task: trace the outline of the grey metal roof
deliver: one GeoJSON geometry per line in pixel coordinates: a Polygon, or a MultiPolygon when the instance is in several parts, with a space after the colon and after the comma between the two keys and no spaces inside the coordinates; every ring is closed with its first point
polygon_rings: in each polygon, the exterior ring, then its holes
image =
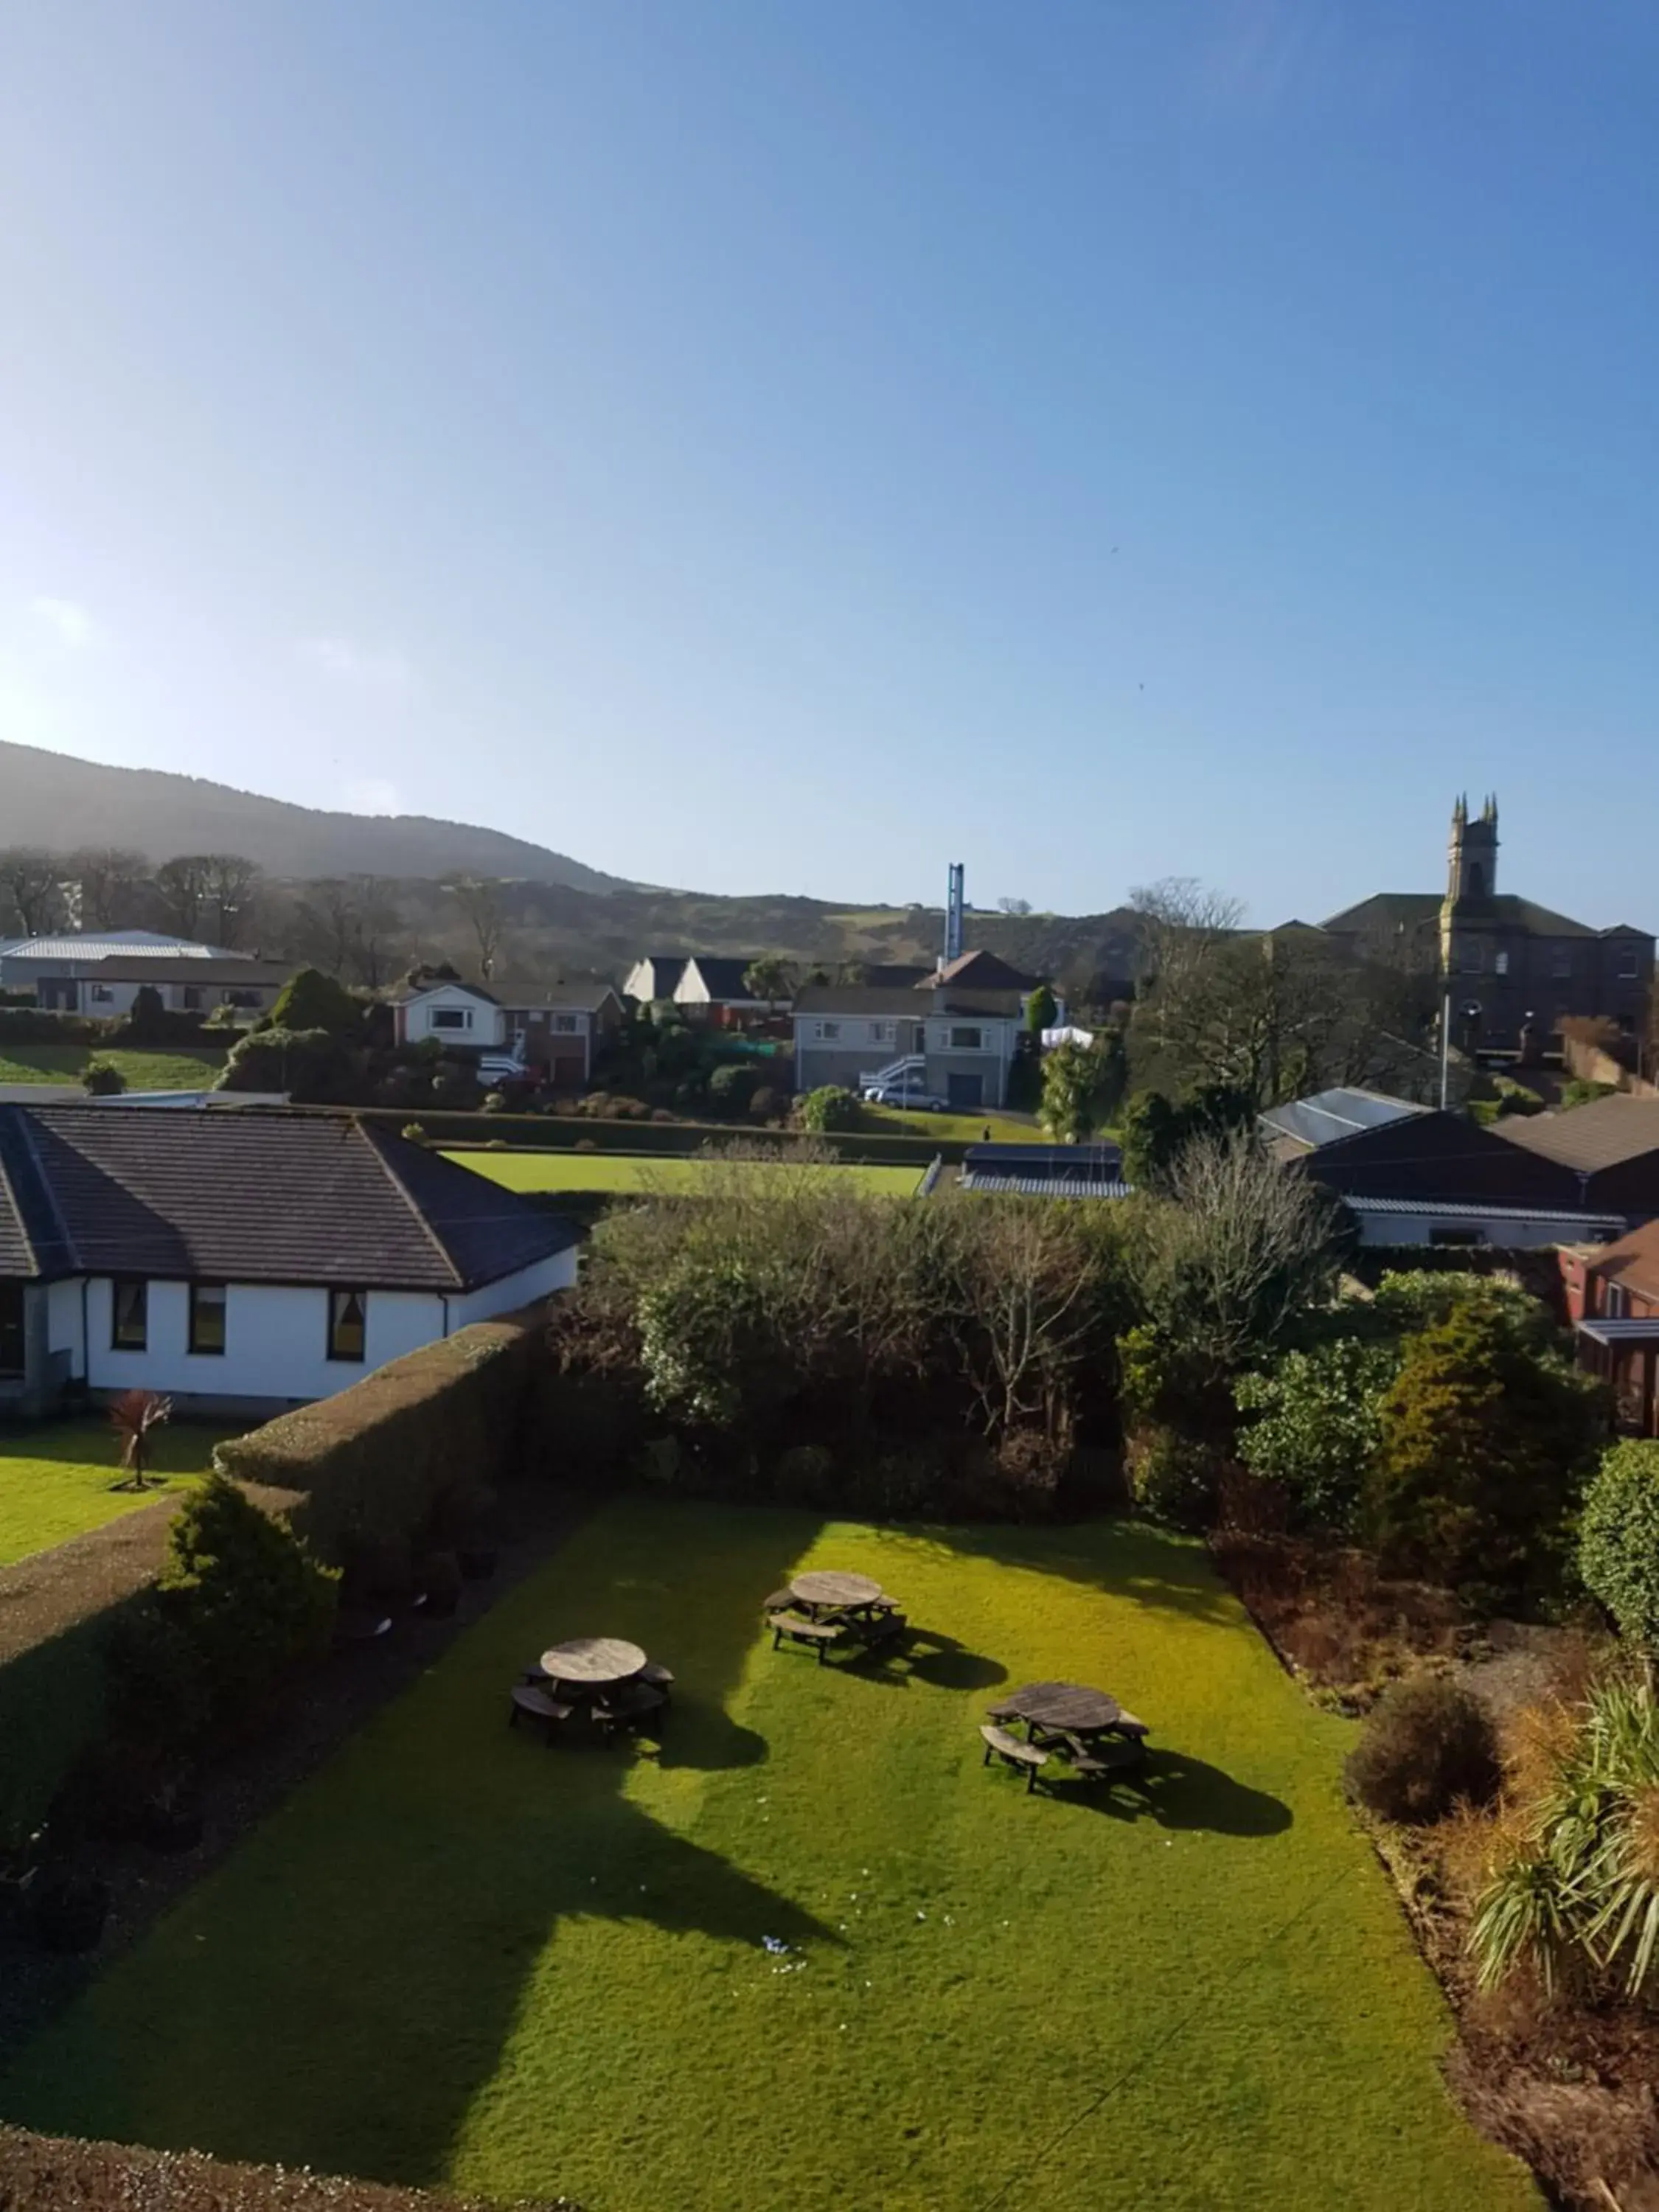
{"type": "Polygon", "coordinates": [[[1606,1318],[1599,1316],[1583,1319],[1577,1324],[1577,1332],[1593,1341],[1609,1346],[1621,1344],[1659,1341],[1659,1314],[1644,1317],[1606,1318]]]}
{"type": "Polygon", "coordinates": [[[1264,1111],[1258,1119],[1276,1133],[1313,1148],[1431,1110],[1420,1105],[1357,1087],[1336,1087],[1264,1111]]]}
{"type": "Polygon", "coordinates": [[[1113,1175],[1084,1176],[1065,1179],[1022,1173],[1015,1170],[983,1169],[971,1170],[964,1165],[959,1176],[959,1188],[970,1191],[1060,1199],[1118,1200],[1133,1196],[1133,1187],[1113,1175]]]}
{"type": "Polygon", "coordinates": [[[131,958],[246,961],[253,956],[208,944],[140,930],[86,934],[71,933],[0,942],[0,958],[97,961],[131,958]]]}
{"type": "Polygon", "coordinates": [[[1518,1205],[1462,1202],[1443,1203],[1432,1200],[1404,1197],[1342,1195],[1341,1202],[1355,1213],[1431,1217],[1435,1219],[1504,1220],[1529,1220],[1604,1231],[1610,1237],[1624,1235],[1624,1217],[1615,1213],[1599,1213],[1518,1205]]]}

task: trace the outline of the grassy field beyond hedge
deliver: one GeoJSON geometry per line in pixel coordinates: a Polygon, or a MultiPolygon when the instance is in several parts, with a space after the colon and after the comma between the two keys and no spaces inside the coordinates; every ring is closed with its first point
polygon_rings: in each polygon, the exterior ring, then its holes
{"type": "Polygon", "coordinates": [[[1449,2022],[1397,1907],[1338,1791],[1349,1725],[1316,1711],[1285,1676],[1197,1548],[1130,1528],[891,1532],[776,1511],[649,1501],[611,1506],[485,1618],[61,2016],[0,2082],[0,2113],[53,2130],[469,2188],[506,2198],[567,2192],[596,2212],[975,2212],[1037,2203],[1055,2212],[1514,2212],[1537,2203],[1526,2176],[1464,2124],[1439,2078],[1449,2022]],[[1147,1795],[1027,1796],[1016,1776],[981,1771],[975,1723],[1000,1686],[1055,1674],[1109,1686],[1154,1728],[1147,1795]],[[630,1635],[676,1671],[676,1705],[662,1756],[541,1742],[505,1726],[507,1686],[548,1641],[583,1632],[630,1635]],[[770,1649],[756,1614],[763,1595],[805,1561],[871,1571],[902,1598],[923,1633],[908,1660],[852,1669],[770,1649]]]}
{"type": "MultiPolygon", "coordinates": [[[[501,1152],[461,1150],[446,1155],[509,1188],[521,1192],[592,1191],[694,1193],[706,1187],[722,1164],[697,1159],[564,1152],[501,1152]]],[[[913,1167],[835,1165],[815,1170],[757,1162],[744,1173],[797,1177],[804,1172],[850,1179],[862,1189],[901,1196],[915,1194],[922,1170],[913,1167]]]]}
{"type": "Polygon", "coordinates": [[[183,1489],[209,1468],[213,1445],[229,1431],[222,1428],[180,1424],[167,1425],[153,1435],[152,1470],[166,1479],[140,1493],[113,1489],[119,1478],[118,1441],[106,1419],[86,1419],[17,1429],[0,1428],[0,1566],[38,1553],[183,1489]]]}
{"type": "Polygon", "coordinates": [[[0,1084],[62,1085],[78,1081],[90,1060],[108,1060],[119,1068],[131,1091],[194,1090],[211,1088],[222,1069],[226,1054],[210,1050],[185,1052],[155,1048],[105,1048],[81,1044],[12,1045],[0,1050],[0,1084]]]}

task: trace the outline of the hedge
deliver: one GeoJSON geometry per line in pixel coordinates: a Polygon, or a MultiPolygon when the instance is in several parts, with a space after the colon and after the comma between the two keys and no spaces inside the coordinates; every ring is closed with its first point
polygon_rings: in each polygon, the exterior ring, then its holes
{"type": "Polygon", "coordinates": [[[443,1112],[404,1107],[356,1109],[362,1120],[383,1120],[398,1133],[414,1120],[430,1145],[445,1150],[501,1143],[511,1148],[563,1152],[579,1148],[638,1155],[686,1157],[740,1141],[788,1150],[805,1146],[828,1150],[848,1164],[915,1166],[919,1173],[939,1154],[949,1164],[960,1164],[969,1148],[967,1141],[921,1135],[861,1132],[825,1135],[746,1127],[738,1122],[690,1123],[546,1115],[443,1112]]]}
{"type": "Polygon", "coordinates": [[[511,1474],[533,1383],[545,1357],[546,1309],[539,1304],[465,1328],[388,1364],[340,1393],[284,1415],[215,1449],[216,1463],[237,1480],[301,1493],[292,1524],[320,1559],[343,1566],[359,1546],[412,1544],[424,1534],[447,1497],[511,1474]]]}
{"type": "MultiPolygon", "coordinates": [[[[476,2200],[436,2196],[407,2187],[316,2174],[309,2170],[234,2164],[194,2152],[161,2151],[112,2143],[50,2138],[0,2124],[0,2212],[484,2212],[476,2200]]],[[[558,2197],[495,2212],[580,2212],[570,2200],[558,2197]]]]}
{"type": "MultiPolygon", "coordinates": [[[[80,1753],[96,1740],[103,1727],[102,1645],[114,1623],[157,1575],[166,1559],[168,1531],[177,1499],[161,1499],[155,1504],[0,1571],[0,1843],[19,1838],[40,1824],[58,1787],[80,1753]]],[[[302,1503],[295,1494],[256,1490],[255,1501],[275,1515],[302,1503]]]]}

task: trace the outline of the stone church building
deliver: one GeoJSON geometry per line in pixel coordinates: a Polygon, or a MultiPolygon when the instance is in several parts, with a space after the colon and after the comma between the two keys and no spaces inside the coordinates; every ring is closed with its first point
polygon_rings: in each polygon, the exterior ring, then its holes
{"type": "Polygon", "coordinates": [[[1381,893],[1332,917],[1322,926],[1328,933],[1350,940],[1356,955],[1437,970],[1455,1000],[1454,1034],[1465,1047],[1518,1048],[1524,1026],[1534,1030],[1540,1047],[1555,1036],[1565,1017],[1608,1017],[1627,1032],[1641,1030],[1654,975],[1656,944],[1653,934],[1628,926],[1597,929],[1498,888],[1498,817],[1496,798],[1488,798],[1476,817],[1460,797],[1452,815],[1446,892],[1381,893]]]}

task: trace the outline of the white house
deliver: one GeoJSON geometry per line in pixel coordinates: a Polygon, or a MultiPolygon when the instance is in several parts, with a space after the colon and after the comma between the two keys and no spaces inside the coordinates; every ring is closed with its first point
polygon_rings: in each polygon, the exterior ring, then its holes
{"type": "Polygon", "coordinates": [[[577,1237],[572,1226],[454,1163],[356,1117],[295,1109],[215,1113],[136,1107],[116,1114],[93,1103],[0,1106],[0,1407],[41,1412],[77,1386],[99,1395],[153,1388],[193,1408],[264,1414],[333,1394],[381,1364],[473,1322],[528,1304],[574,1282],[577,1237]]]}
{"type": "Polygon", "coordinates": [[[43,1011],[112,1018],[128,1013],[140,988],[154,989],[168,1012],[206,1015],[225,1004],[252,1014],[267,1010],[280,991],[289,972],[286,964],[201,942],[139,930],[97,933],[73,932],[0,943],[0,988],[32,991],[43,1011]]]}
{"type": "Polygon", "coordinates": [[[500,1002],[488,991],[459,981],[444,981],[406,990],[392,1001],[398,1044],[416,1044],[432,1037],[447,1046],[479,1051],[501,1050],[507,1042],[507,1019],[500,1002]]]}
{"type": "Polygon", "coordinates": [[[793,1011],[795,1087],[800,1092],[830,1084],[853,1089],[877,1079],[947,1101],[951,1107],[971,1112],[1003,1104],[1023,1028],[1024,1002],[1036,983],[986,951],[969,951],[939,969],[878,969],[878,980],[854,985],[807,985],[797,992],[793,1011]]]}

